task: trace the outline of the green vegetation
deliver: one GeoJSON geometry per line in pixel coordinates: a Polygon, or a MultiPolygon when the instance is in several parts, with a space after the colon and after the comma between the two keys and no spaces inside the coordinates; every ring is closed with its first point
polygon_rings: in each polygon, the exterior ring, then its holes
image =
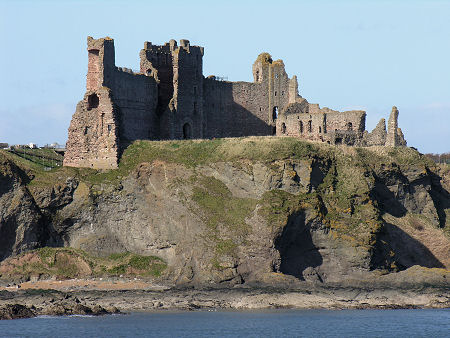
{"type": "Polygon", "coordinates": [[[212,177],[201,176],[198,181],[199,185],[194,188],[192,199],[195,202],[202,208],[208,226],[213,229],[217,229],[219,225],[223,225],[228,229],[238,233],[242,235],[246,235],[247,229],[245,219],[256,206],[256,201],[252,199],[233,197],[231,193],[224,183],[212,177]]]}
{"type": "Polygon", "coordinates": [[[11,277],[18,276],[22,277],[41,276],[64,278],[110,276],[124,275],[129,276],[160,277],[167,266],[160,258],[153,256],[143,256],[128,252],[112,254],[108,257],[95,257],[79,249],[69,248],[57,248],[45,247],[39,249],[33,250],[2,262],[1,264],[3,273],[0,277],[11,277]]]}
{"type": "Polygon", "coordinates": [[[315,210],[317,216],[320,216],[322,211],[322,207],[316,193],[308,194],[301,194],[295,195],[282,190],[272,190],[265,193],[259,203],[262,207],[258,212],[267,220],[269,225],[274,229],[283,227],[287,222],[289,216],[302,210],[309,208],[315,210]]]}
{"type": "Polygon", "coordinates": [[[255,208],[257,201],[253,199],[233,197],[231,193],[224,183],[212,177],[200,176],[193,190],[192,200],[198,205],[199,209],[193,211],[201,216],[208,227],[208,232],[205,236],[206,242],[211,246],[215,253],[214,264],[217,268],[220,268],[220,258],[226,256],[235,257],[238,245],[244,244],[251,227],[244,221],[255,208]]]}
{"type": "Polygon", "coordinates": [[[387,159],[376,152],[371,153],[368,149],[356,148],[352,155],[344,154],[334,157],[332,166],[317,190],[320,195],[327,210],[323,218],[324,223],[329,227],[331,236],[336,238],[343,239],[356,246],[373,246],[377,234],[382,227],[382,223],[379,211],[373,204],[370,193],[375,181],[373,171],[375,164],[381,165],[387,159]]]}
{"type": "Polygon", "coordinates": [[[167,266],[160,258],[153,256],[143,256],[135,254],[128,252],[122,253],[117,253],[109,255],[109,260],[115,263],[111,268],[107,269],[107,273],[114,275],[124,275],[126,274],[146,276],[152,276],[159,277],[167,266]]]}
{"type": "Polygon", "coordinates": [[[25,163],[29,162],[35,169],[48,169],[57,167],[62,166],[63,156],[55,151],[54,149],[34,149],[20,148],[16,148],[11,150],[2,152],[10,154],[15,158],[19,158],[25,160],[20,162],[25,163]]]}

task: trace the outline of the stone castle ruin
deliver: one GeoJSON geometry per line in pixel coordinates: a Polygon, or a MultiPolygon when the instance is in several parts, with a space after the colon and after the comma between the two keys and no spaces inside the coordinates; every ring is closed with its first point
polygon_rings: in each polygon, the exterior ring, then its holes
{"type": "Polygon", "coordinates": [[[191,46],[189,40],[181,40],[179,46],[174,39],[160,47],[147,41],[140,53],[140,72],[135,72],[126,68],[115,67],[114,40],[108,37],[99,39],[87,38],[88,70],[85,97],[78,104],[70,125],[64,165],[69,166],[104,169],[117,167],[121,151],[136,140],[193,139],[268,135],[291,136],[338,145],[373,146],[404,146],[406,142],[397,123],[398,111],[394,106],[389,120],[387,132],[384,118],[370,134],[365,129],[365,111],[351,111],[339,112],[310,103],[298,94],[297,76],[288,77],[282,60],[274,61],[268,53],[260,54],[252,66],[254,82],[228,82],[214,76],[204,77],[202,68],[204,47],[191,46]]]}

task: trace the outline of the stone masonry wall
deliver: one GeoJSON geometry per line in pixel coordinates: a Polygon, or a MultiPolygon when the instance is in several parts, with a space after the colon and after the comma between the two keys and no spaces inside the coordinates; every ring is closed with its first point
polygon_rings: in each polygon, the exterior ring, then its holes
{"type": "Polygon", "coordinates": [[[371,133],[365,132],[364,137],[364,141],[367,146],[381,146],[385,145],[386,141],[386,137],[387,135],[385,119],[383,117],[378,123],[371,133]]]}
{"type": "Polygon", "coordinates": [[[198,46],[190,46],[189,40],[180,40],[180,47],[173,51],[173,81],[174,91],[173,102],[175,113],[173,124],[173,130],[171,131],[170,138],[180,139],[199,138],[203,138],[204,127],[203,122],[203,71],[202,66],[203,48],[198,46]]]}
{"type": "Polygon", "coordinates": [[[64,166],[87,167],[106,169],[114,168],[117,166],[119,154],[117,112],[114,108],[110,89],[103,87],[95,91],[90,91],[86,92],[84,99],[78,103],[75,114],[73,116],[69,129],[69,137],[66,146],[67,150],[65,154],[64,161],[64,166]]]}
{"type": "Polygon", "coordinates": [[[273,61],[270,55],[262,52],[257,58],[253,66],[254,83],[218,81],[213,76],[204,80],[204,108],[206,120],[206,130],[205,137],[231,137],[257,135],[270,135],[276,132],[276,122],[279,115],[291,101],[295,102],[298,95],[296,78],[291,81],[285,71],[282,60],[273,61]]]}
{"type": "Polygon", "coordinates": [[[239,82],[235,83],[224,81],[219,81],[213,78],[208,78],[204,80],[204,106],[206,130],[205,137],[209,138],[218,137],[236,137],[252,135],[268,135],[272,132],[268,119],[268,100],[262,84],[258,83],[239,82]]]}
{"type": "Polygon", "coordinates": [[[106,84],[112,90],[114,103],[119,114],[120,118],[120,139],[122,144],[125,145],[135,140],[142,139],[159,139],[159,128],[157,128],[156,108],[158,95],[157,84],[154,78],[141,74],[136,74],[131,71],[119,69],[114,70],[114,74],[106,84]]]}
{"type": "Polygon", "coordinates": [[[156,120],[153,128],[158,130],[158,132],[152,132],[152,139],[169,139],[173,133],[173,111],[169,110],[169,105],[174,95],[174,78],[173,53],[177,47],[176,40],[172,40],[162,46],[154,45],[150,42],[144,42],[144,48],[140,53],[140,72],[154,78],[157,83],[157,97],[156,120]]]}
{"type": "Polygon", "coordinates": [[[365,111],[349,111],[341,112],[332,110],[328,108],[320,108],[318,104],[309,104],[304,98],[297,98],[297,102],[288,105],[286,109],[280,116],[277,123],[277,136],[293,136],[315,141],[327,142],[331,144],[341,143],[355,145],[362,136],[365,129],[365,111]]]}
{"type": "Polygon", "coordinates": [[[94,39],[89,36],[87,40],[88,58],[88,72],[86,78],[86,92],[83,100],[79,102],[69,128],[69,134],[64,161],[65,166],[104,168],[116,168],[120,152],[119,131],[119,119],[112,92],[110,88],[106,87],[106,83],[114,77],[115,65],[114,42],[111,38],[94,39]]]}

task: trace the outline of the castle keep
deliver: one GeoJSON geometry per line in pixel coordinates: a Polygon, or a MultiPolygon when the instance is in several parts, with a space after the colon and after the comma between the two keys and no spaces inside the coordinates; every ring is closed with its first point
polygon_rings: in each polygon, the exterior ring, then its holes
{"type": "Polygon", "coordinates": [[[94,39],[89,36],[87,41],[88,59],[88,71],[84,98],[78,104],[70,125],[64,166],[102,168],[116,168],[122,150],[135,140],[144,139],[152,140],[231,137],[264,135],[291,136],[334,144],[365,146],[379,145],[394,146],[406,145],[403,135],[397,124],[398,111],[394,106],[389,120],[387,129],[383,118],[370,134],[365,129],[365,111],[351,111],[339,112],[310,103],[299,95],[296,75],[289,79],[282,60],[274,61],[268,53],[261,53],[252,66],[254,82],[234,82],[222,81],[214,76],[204,77],[202,68],[204,48],[190,45],[189,40],[180,40],[179,46],[174,39],[160,47],[147,41],[140,53],[140,72],[135,72],[126,68],[115,67],[114,41],[110,38],[94,39]]]}

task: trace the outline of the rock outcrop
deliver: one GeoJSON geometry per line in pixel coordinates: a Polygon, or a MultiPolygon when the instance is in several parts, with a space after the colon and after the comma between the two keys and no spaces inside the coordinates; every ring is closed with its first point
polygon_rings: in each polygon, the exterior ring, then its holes
{"type": "Polygon", "coordinates": [[[7,304],[0,307],[0,320],[18,319],[29,318],[35,317],[36,315],[34,311],[26,306],[19,304],[7,304]]]}
{"type": "Polygon", "coordinates": [[[114,307],[109,308],[108,310],[99,305],[93,305],[89,306],[81,303],[77,298],[69,295],[61,297],[61,295],[57,293],[56,297],[61,299],[49,298],[51,299],[46,299],[36,307],[34,305],[30,306],[19,304],[5,304],[0,306],[0,320],[21,319],[35,317],[39,315],[57,316],[76,315],[86,315],[97,316],[116,313],[121,313],[118,309],[114,307]]]}
{"type": "Polygon", "coordinates": [[[45,235],[42,215],[26,185],[30,179],[25,172],[18,167],[15,163],[4,156],[0,152],[0,260],[12,255],[41,246],[45,244],[45,235]]]}
{"type": "MultiPolygon", "coordinates": [[[[19,207],[7,208],[5,202],[0,210],[3,231],[11,233],[22,228],[26,236],[13,236],[2,246],[3,258],[37,246],[54,245],[75,247],[100,256],[126,251],[161,257],[169,266],[161,278],[177,284],[193,283],[198,285],[256,283],[272,285],[289,284],[291,280],[333,283],[374,278],[374,272],[393,273],[418,265],[430,268],[450,268],[449,214],[450,202],[448,190],[442,186],[435,167],[417,152],[408,148],[344,148],[313,144],[288,138],[248,138],[205,141],[137,142],[125,151],[119,169],[106,172],[65,168],[49,173],[34,173],[29,184],[24,171],[17,167],[4,177],[0,202],[21,195],[19,207]]],[[[9,160],[2,164],[2,172],[13,166],[9,160]]]]}

